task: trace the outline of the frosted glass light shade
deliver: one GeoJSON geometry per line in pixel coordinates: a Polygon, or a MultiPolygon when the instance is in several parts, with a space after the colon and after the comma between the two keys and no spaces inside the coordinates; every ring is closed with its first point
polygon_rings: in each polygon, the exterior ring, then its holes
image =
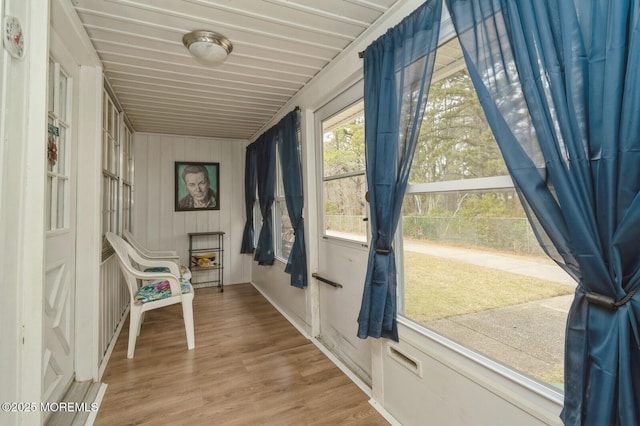
{"type": "Polygon", "coordinates": [[[223,63],[228,55],[233,49],[232,43],[223,36],[215,32],[199,30],[184,35],[183,40],[184,44],[195,59],[202,64],[209,66],[214,66],[223,63]]]}

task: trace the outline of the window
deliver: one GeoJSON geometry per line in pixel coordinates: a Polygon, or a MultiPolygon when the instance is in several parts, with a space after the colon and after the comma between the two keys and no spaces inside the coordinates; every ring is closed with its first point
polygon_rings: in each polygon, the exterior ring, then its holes
{"type": "Polygon", "coordinates": [[[48,118],[47,161],[47,204],[48,208],[46,220],[46,229],[50,231],[69,228],[68,208],[70,193],[70,149],[71,137],[69,117],[69,108],[68,103],[71,98],[71,82],[58,63],[49,60],[48,118]]]}
{"type": "Polygon", "coordinates": [[[400,227],[403,250],[403,282],[401,286],[399,306],[402,315],[459,343],[541,381],[562,386],[563,375],[564,329],[575,283],[542,252],[532,231],[462,61],[456,38],[439,47],[450,62],[436,69],[411,170],[410,181],[404,200],[400,227]]]}
{"type": "Polygon", "coordinates": [[[120,127],[119,112],[114,102],[105,88],[103,91],[103,137],[102,162],[103,166],[102,207],[102,226],[103,234],[107,232],[117,232],[118,192],[120,144],[119,135],[120,127]]]}
{"type": "Polygon", "coordinates": [[[280,159],[279,154],[276,158],[276,193],[273,206],[274,216],[274,226],[275,254],[277,258],[286,263],[288,260],[294,241],[294,231],[289,216],[286,204],[280,159]]]}
{"type": "Polygon", "coordinates": [[[127,125],[123,125],[123,144],[122,155],[123,159],[122,176],[122,230],[131,230],[132,216],[133,192],[133,164],[132,133],[127,125]]]}
{"type": "Polygon", "coordinates": [[[355,104],[323,120],[321,126],[323,145],[323,190],[324,212],[324,236],[333,237],[367,243],[367,210],[368,206],[365,199],[366,191],[364,142],[364,102],[360,101],[355,104]]]}
{"type": "Polygon", "coordinates": [[[133,197],[133,138],[131,129],[127,124],[124,116],[106,84],[103,93],[103,125],[102,148],[102,229],[103,233],[110,232],[118,233],[124,229],[131,230],[133,197]]]}

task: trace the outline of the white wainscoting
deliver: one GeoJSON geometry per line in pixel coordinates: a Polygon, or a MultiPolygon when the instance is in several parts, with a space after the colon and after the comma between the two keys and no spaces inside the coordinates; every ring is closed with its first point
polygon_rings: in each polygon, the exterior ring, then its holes
{"type": "Polygon", "coordinates": [[[180,256],[183,263],[188,264],[188,233],[195,232],[224,231],[224,285],[251,281],[251,256],[240,255],[241,240],[245,222],[244,189],[244,166],[247,141],[145,133],[135,133],[134,138],[135,169],[134,174],[135,184],[132,233],[150,249],[163,250],[176,250],[180,256]],[[216,162],[220,164],[220,210],[175,212],[175,161],[186,162],[216,162]]]}
{"type": "Polygon", "coordinates": [[[100,267],[99,320],[98,358],[99,366],[99,377],[101,377],[105,369],[112,351],[128,313],[130,297],[124,278],[119,267],[117,256],[113,254],[104,261],[100,267]]]}

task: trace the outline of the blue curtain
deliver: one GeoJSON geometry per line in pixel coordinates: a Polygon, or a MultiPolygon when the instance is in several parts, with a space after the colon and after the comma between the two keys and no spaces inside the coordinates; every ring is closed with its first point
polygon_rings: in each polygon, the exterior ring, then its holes
{"type": "Polygon", "coordinates": [[[299,136],[299,110],[297,109],[286,115],[278,124],[280,135],[278,142],[285,198],[288,213],[294,232],[294,240],[285,270],[287,273],[291,274],[291,285],[296,287],[303,288],[307,285],[307,268],[303,213],[304,201],[299,136]]]}
{"type": "Polygon", "coordinates": [[[245,199],[246,221],[243,233],[241,248],[240,252],[246,254],[253,253],[255,249],[254,244],[254,235],[253,212],[256,196],[256,159],[254,146],[250,145],[246,148],[245,165],[245,199]]]}
{"type": "Polygon", "coordinates": [[[521,198],[543,247],[578,283],[567,321],[565,355],[565,402],[561,417],[566,425],[640,425],[640,338],[639,334],[640,300],[635,293],[640,284],[640,51],[639,21],[640,9],[636,1],[622,0],[447,0],[475,87],[521,198]]]}
{"type": "Polygon", "coordinates": [[[364,53],[364,86],[366,172],[370,206],[370,219],[372,239],[360,313],[358,319],[358,337],[384,337],[398,341],[396,294],[397,283],[395,257],[392,244],[399,217],[410,168],[424,111],[435,59],[442,5],[442,0],[429,0],[384,35],[368,46],[364,53]]]}
{"type": "Polygon", "coordinates": [[[255,150],[256,164],[256,170],[258,193],[258,199],[263,220],[255,252],[254,259],[261,265],[272,265],[275,259],[273,235],[273,222],[272,207],[275,196],[276,166],[276,143],[275,130],[271,128],[263,134],[252,144],[255,150]]]}

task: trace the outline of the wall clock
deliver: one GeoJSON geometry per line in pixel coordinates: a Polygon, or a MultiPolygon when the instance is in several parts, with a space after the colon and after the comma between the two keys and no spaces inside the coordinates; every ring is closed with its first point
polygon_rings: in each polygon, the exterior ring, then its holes
{"type": "Polygon", "coordinates": [[[25,49],[24,42],[24,36],[20,22],[17,17],[9,16],[5,16],[3,20],[3,43],[6,50],[15,58],[23,58],[25,49]]]}

